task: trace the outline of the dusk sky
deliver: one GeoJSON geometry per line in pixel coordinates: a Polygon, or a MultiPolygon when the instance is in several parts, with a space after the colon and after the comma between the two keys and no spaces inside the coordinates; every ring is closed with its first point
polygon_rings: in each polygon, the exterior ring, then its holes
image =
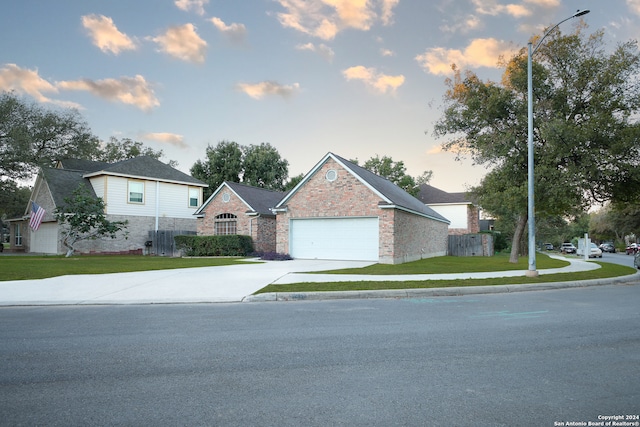
{"type": "MultiPolygon", "coordinates": [[[[441,117],[446,78],[450,76],[450,63],[475,71],[482,79],[500,80],[501,72],[497,65],[500,55],[508,57],[526,44],[531,36],[581,10],[590,9],[591,13],[583,17],[590,33],[602,28],[611,47],[619,42],[640,38],[640,0],[340,0],[26,0],[4,2],[0,16],[0,90],[12,90],[49,108],[77,107],[99,139],[130,138],[165,152],[162,161],[176,160],[184,173],[205,154],[206,147],[228,139],[243,145],[271,143],[289,163],[290,176],[308,172],[328,151],[362,162],[378,154],[404,162],[410,175],[417,176],[427,169],[434,172],[431,184],[448,192],[463,191],[479,182],[486,170],[467,161],[455,162],[453,154],[440,151],[443,141],[432,137],[433,123],[441,117]]],[[[577,19],[563,23],[562,32],[572,32],[577,19]]]]}

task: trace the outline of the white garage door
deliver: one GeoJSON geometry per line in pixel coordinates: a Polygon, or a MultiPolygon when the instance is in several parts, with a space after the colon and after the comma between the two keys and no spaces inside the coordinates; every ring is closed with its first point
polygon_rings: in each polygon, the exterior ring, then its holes
{"type": "Polygon", "coordinates": [[[37,231],[31,231],[30,252],[34,253],[57,254],[58,246],[58,225],[55,221],[50,223],[42,223],[37,231]]]}
{"type": "Polygon", "coordinates": [[[295,258],[308,259],[351,260],[378,261],[379,257],[379,236],[378,217],[374,218],[333,218],[311,219],[292,219],[290,223],[290,255],[295,258]]]}

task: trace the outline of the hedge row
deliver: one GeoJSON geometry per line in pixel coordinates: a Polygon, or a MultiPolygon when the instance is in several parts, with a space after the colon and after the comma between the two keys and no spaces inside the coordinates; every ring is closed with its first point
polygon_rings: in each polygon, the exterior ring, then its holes
{"type": "Polygon", "coordinates": [[[181,235],[175,236],[175,240],[177,248],[185,251],[185,256],[247,256],[253,252],[253,243],[250,236],[242,235],[196,236],[192,235],[181,235]]]}

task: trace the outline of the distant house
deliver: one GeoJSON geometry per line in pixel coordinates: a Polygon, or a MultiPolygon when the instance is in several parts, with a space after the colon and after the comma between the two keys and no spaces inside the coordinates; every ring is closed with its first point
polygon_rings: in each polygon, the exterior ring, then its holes
{"type": "Polygon", "coordinates": [[[252,236],[255,251],[263,253],[276,251],[276,216],[271,210],[286,193],[254,187],[232,182],[224,181],[194,214],[197,218],[197,235],[217,235],[238,234],[252,236]]]}
{"type": "Polygon", "coordinates": [[[106,216],[110,220],[128,220],[128,238],[90,240],[79,242],[77,246],[79,253],[142,253],[152,231],[167,230],[196,232],[196,220],[193,214],[201,205],[203,192],[206,184],[151,157],[142,156],[111,164],[107,163],[73,159],[60,161],[57,168],[42,168],[36,179],[29,203],[22,218],[11,220],[11,250],[47,254],[61,254],[66,253],[61,243],[60,227],[53,214],[57,207],[63,206],[64,202],[80,184],[84,184],[93,196],[103,198],[106,216]],[[47,211],[38,231],[31,230],[28,225],[32,200],[47,211]]]}
{"type": "Polygon", "coordinates": [[[277,233],[277,252],[288,253],[295,258],[343,260],[363,260],[394,264],[447,254],[447,240],[449,220],[388,180],[369,171],[332,153],[328,153],[305,176],[300,183],[279,201],[273,210],[276,214],[277,233]]]}
{"type": "Polygon", "coordinates": [[[422,184],[417,198],[423,203],[451,221],[449,228],[449,234],[455,235],[466,234],[473,234],[480,232],[480,211],[477,205],[472,202],[468,194],[464,192],[449,193],[426,184],[422,184]]]}

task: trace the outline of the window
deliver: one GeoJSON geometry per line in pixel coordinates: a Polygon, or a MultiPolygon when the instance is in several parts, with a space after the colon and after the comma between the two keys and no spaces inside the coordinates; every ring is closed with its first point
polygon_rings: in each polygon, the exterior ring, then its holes
{"type": "Polygon", "coordinates": [[[144,203],[144,182],[140,181],[128,181],[128,203],[137,203],[141,204],[144,203]]]}
{"type": "Polygon", "coordinates": [[[229,213],[226,213],[215,216],[214,235],[230,235],[237,234],[237,216],[229,213]]]}
{"type": "Polygon", "coordinates": [[[199,188],[189,188],[189,207],[197,208],[200,204],[199,202],[200,200],[200,192],[199,188]]]}
{"type": "Polygon", "coordinates": [[[21,228],[20,224],[15,224],[15,246],[22,246],[22,239],[21,228]]]}

